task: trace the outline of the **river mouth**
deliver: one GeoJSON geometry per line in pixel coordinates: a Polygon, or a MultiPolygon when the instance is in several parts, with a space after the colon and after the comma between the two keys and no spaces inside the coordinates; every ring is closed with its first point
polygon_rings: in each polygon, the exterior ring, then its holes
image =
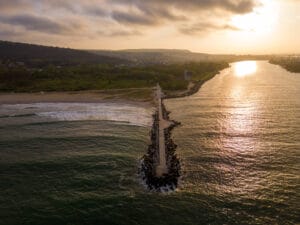
{"type": "Polygon", "coordinates": [[[296,161],[299,155],[300,143],[300,78],[299,74],[290,73],[279,67],[272,65],[265,61],[250,62],[250,70],[243,68],[249,63],[233,63],[230,68],[226,69],[204,84],[196,94],[184,98],[168,99],[165,102],[172,118],[181,122],[182,126],[174,130],[172,135],[178,146],[177,151],[181,160],[184,164],[180,171],[184,176],[184,183],[179,190],[187,190],[205,196],[213,196],[219,201],[229,205],[229,209],[238,213],[239,209],[243,213],[229,216],[228,218],[237,218],[245,224],[252,224],[243,220],[250,215],[258,219],[257,224],[267,223],[272,224],[280,223],[295,224],[300,211],[296,205],[298,200],[296,187],[299,182],[299,165],[296,161]]]}
{"type": "MultiPolygon", "coordinates": [[[[172,131],[172,138],[177,146],[176,154],[180,162],[180,175],[177,189],[167,194],[147,190],[140,184],[141,179],[137,175],[137,161],[142,158],[148,148],[153,109],[145,109],[144,119],[135,118],[139,111],[133,110],[126,122],[94,120],[43,121],[45,117],[30,116],[6,117],[0,118],[0,196],[0,216],[2,224],[66,224],[66,221],[73,224],[179,224],[298,224],[300,212],[298,188],[299,184],[300,114],[300,76],[287,72],[281,68],[264,62],[257,62],[257,71],[250,75],[237,77],[232,69],[226,69],[204,84],[198,92],[191,96],[183,98],[165,99],[164,103],[170,112],[170,118],[182,123],[172,131]]],[[[19,114],[4,112],[0,115],[21,115],[33,111],[32,105],[19,114]]]]}

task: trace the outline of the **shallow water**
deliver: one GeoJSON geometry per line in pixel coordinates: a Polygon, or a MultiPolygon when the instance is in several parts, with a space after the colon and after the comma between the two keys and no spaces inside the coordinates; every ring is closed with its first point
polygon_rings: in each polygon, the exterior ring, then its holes
{"type": "Polygon", "coordinates": [[[183,166],[183,177],[178,191],[167,194],[150,193],[144,189],[138,177],[137,172],[140,157],[146,152],[148,144],[152,109],[127,105],[75,104],[50,104],[0,105],[0,224],[165,224],[299,224],[299,185],[300,113],[300,76],[285,71],[279,67],[263,62],[258,62],[256,72],[247,76],[236,76],[235,63],[204,85],[199,92],[187,98],[166,100],[167,109],[172,111],[171,118],[181,122],[182,126],[175,128],[173,138],[178,147],[177,152],[183,166]]]}

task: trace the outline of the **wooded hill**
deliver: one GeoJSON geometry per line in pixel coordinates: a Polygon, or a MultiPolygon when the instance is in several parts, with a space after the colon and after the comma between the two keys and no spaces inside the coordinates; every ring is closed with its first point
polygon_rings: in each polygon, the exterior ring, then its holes
{"type": "Polygon", "coordinates": [[[172,49],[130,49],[126,50],[118,50],[114,51],[110,50],[86,50],[96,54],[125,59],[133,62],[134,64],[139,65],[167,64],[181,63],[194,62],[218,62],[222,61],[231,62],[243,60],[267,60],[271,57],[268,55],[252,55],[216,54],[211,54],[192,52],[188,50],[172,49]]]}
{"type": "Polygon", "coordinates": [[[66,48],[51,47],[31,44],[19,43],[4,41],[0,41],[0,61],[3,63],[12,62],[16,62],[23,63],[30,67],[41,67],[48,66],[49,64],[57,66],[73,65],[80,64],[119,64],[128,63],[128,60],[108,56],[104,56],[100,54],[97,55],[92,53],[80,50],[77,50],[66,48]]]}

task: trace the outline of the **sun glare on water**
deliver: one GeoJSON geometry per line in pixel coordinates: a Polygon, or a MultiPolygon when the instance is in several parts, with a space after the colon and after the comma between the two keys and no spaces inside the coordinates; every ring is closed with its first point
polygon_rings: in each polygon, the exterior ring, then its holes
{"type": "Polygon", "coordinates": [[[236,76],[241,77],[247,76],[252,74],[256,72],[257,69],[257,65],[255,61],[241,61],[243,62],[238,62],[234,64],[234,71],[236,76]]]}

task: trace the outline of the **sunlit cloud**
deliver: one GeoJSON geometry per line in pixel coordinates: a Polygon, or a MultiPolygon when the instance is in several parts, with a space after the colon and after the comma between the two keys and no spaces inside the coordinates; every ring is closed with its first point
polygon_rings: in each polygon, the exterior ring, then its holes
{"type": "Polygon", "coordinates": [[[185,38],[194,39],[195,44],[206,37],[225,37],[229,33],[231,42],[235,37],[239,40],[247,40],[254,39],[253,33],[269,33],[273,30],[279,17],[277,3],[286,4],[297,4],[298,1],[292,0],[283,1],[261,0],[157,0],[64,0],[8,0],[10,1],[0,0],[0,39],[34,42],[46,44],[56,43],[61,46],[70,42],[74,47],[83,45],[90,46],[90,39],[102,46],[127,46],[131,43],[143,45],[147,41],[154,45],[170,43],[170,40],[181,39],[180,43],[186,43],[185,38]]]}
{"type": "Polygon", "coordinates": [[[266,0],[262,0],[261,3],[262,3],[260,7],[255,8],[252,12],[244,15],[237,15],[233,16],[231,20],[231,24],[236,27],[240,29],[239,30],[247,32],[269,32],[273,29],[274,25],[278,19],[278,4],[275,3],[277,2],[266,0]]]}
{"type": "Polygon", "coordinates": [[[88,34],[94,32],[96,36],[100,33],[106,34],[133,35],[141,34],[144,30],[153,28],[159,26],[165,26],[171,24],[177,27],[179,32],[183,31],[190,34],[196,33],[201,29],[210,30],[231,29],[230,25],[226,25],[213,24],[210,22],[195,23],[195,21],[208,11],[222,11],[226,18],[228,14],[242,14],[251,12],[258,3],[254,0],[201,0],[203,1],[189,0],[185,1],[173,0],[160,1],[156,0],[143,1],[137,0],[95,0],[83,1],[75,0],[57,1],[59,0],[48,1],[42,0],[38,1],[34,0],[13,0],[11,1],[0,2],[1,10],[0,23],[15,26],[23,27],[30,31],[31,30],[56,35],[81,34],[84,27],[79,25],[84,23],[88,34]],[[95,31],[94,27],[104,22],[109,25],[111,31],[101,32],[95,31]],[[183,23],[188,25],[186,29],[182,29],[183,23]],[[136,31],[137,26],[143,27],[136,31]],[[72,16],[72,20],[68,19],[72,16]],[[194,27],[195,31],[191,31],[194,27]]]}

